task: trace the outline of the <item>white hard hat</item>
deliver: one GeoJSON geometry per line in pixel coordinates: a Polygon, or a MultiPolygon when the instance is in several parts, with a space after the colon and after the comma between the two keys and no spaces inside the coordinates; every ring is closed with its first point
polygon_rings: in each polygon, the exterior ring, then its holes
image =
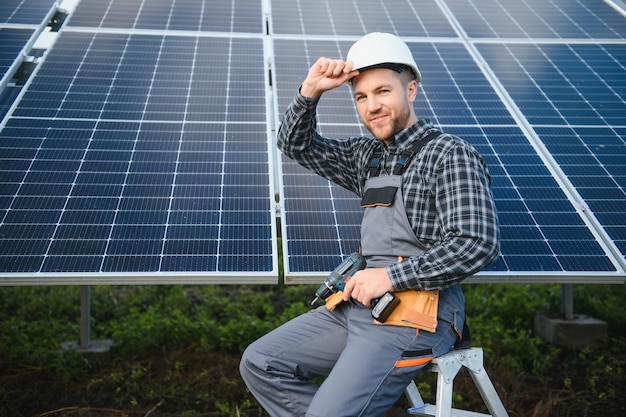
{"type": "Polygon", "coordinates": [[[389,68],[401,73],[404,66],[409,67],[412,71],[416,81],[420,82],[421,76],[411,52],[407,44],[398,37],[392,34],[388,33],[373,32],[366,35],[352,45],[347,55],[346,61],[352,61],[355,69],[362,71],[375,68],[389,68]]]}

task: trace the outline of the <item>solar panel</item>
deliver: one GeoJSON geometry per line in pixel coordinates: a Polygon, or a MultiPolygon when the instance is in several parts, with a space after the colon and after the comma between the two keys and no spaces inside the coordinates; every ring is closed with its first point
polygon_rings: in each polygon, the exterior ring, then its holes
{"type": "Polygon", "coordinates": [[[49,12],[53,9],[57,2],[56,0],[3,0],[0,6],[0,24],[8,23],[18,25],[38,25],[42,23],[49,16],[49,12]]]}
{"type": "Polygon", "coordinates": [[[446,4],[467,35],[473,38],[495,38],[499,39],[510,38],[537,39],[549,38],[566,39],[624,39],[626,35],[626,28],[624,24],[624,18],[604,1],[595,1],[591,2],[579,0],[568,1],[564,0],[553,1],[535,0],[514,1],[508,0],[491,0],[483,1],[461,0],[445,0],[446,4]]]}
{"type": "MultiPolygon", "coordinates": [[[[624,190],[626,48],[624,14],[605,2],[518,0],[426,0],[418,4],[396,0],[312,2],[236,0],[230,2],[135,0],[81,0],[77,5],[0,126],[0,284],[246,283],[278,281],[278,249],[282,249],[286,283],[317,282],[359,245],[361,210],[355,196],[279,156],[274,137],[280,118],[310,66],[320,56],[344,57],[350,45],[366,32],[385,31],[402,35],[415,55],[423,75],[415,107],[417,115],[471,142],[487,160],[494,184],[494,195],[501,222],[502,253],[495,263],[472,279],[476,282],[623,282],[625,277],[626,229],[621,219],[626,209],[624,190]]],[[[318,112],[320,132],[333,138],[364,134],[348,86],[324,95],[318,112]]],[[[52,1],[4,2],[0,9],[0,35],[40,31],[54,5],[52,1]],[[40,18],[23,18],[36,4],[40,18]]]]}
{"type": "Polygon", "coordinates": [[[264,94],[247,94],[247,89],[264,91],[263,48],[260,39],[249,39],[68,33],[60,37],[0,134],[2,216],[0,246],[0,270],[4,273],[102,273],[110,275],[91,277],[96,283],[137,280],[133,273],[152,274],[148,282],[182,274],[198,281],[228,281],[228,276],[245,276],[252,280],[275,281],[277,275],[272,240],[274,226],[272,185],[268,153],[264,94]]]}
{"type": "Polygon", "coordinates": [[[140,30],[166,30],[217,32],[235,33],[246,32],[261,34],[265,29],[262,18],[261,0],[239,0],[231,2],[224,2],[219,5],[214,2],[203,0],[180,0],[175,2],[134,0],[117,1],[111,0],[103,1],[82,1],[69,22],[69,26],[78,26],[104,28],[120,28],[140,30]]]}

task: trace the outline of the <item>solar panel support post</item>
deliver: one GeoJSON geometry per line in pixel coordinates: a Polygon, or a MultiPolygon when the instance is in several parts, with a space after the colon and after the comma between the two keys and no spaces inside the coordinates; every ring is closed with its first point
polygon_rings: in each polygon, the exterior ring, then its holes
{"type": "Polygon", "coordinates": [[[90,318],[91,296],[91,285],[80,285],[80,336],[79,340],[72,340],[61,343],[61,347],[62,351],[74,351],[78,352],[90,363],[95,363],[101,365],[111,359],[114,340],[110,339],[98,340],[91,340],[90,333],[90,318]]]}
{"type": "Polygon", "coordinates": [[[91,285],[82,285],[80,291],[80,348],[87,348],[91,346],[90,331],[90,312],[91,290],[91,285]]]}
{"type": "Polygon", "coordinates": [[[540,313],[535,316],[533,326],[533,333],[549,343],[565,347],[570,349],[593,348],[599,348],[605,345],[608,338],[608,326],[606,322],[583,314],[574,315],[574,284],[562,284],[561,289],[561,300],[562,304],[560,314],[546,314],[540,313]]]}
{"type": "Polygon", "coordinates": [[[569,320],[574,320],[574,309],[573,305],[574,289],[573,284],[562,284],[562,288],[561,301],[562,302],[561,313],[564,319],[569,320]]]}

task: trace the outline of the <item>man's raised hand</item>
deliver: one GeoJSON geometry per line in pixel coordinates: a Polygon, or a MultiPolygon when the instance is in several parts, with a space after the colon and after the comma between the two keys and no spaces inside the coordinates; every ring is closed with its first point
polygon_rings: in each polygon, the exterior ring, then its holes
{"type": "Polygon", "coordinates": [[[325,92],[341,86],[347,81],[360,73],[356,70],[352,69],[352,62],[346,62],[342,60],[320,57],[309,70],[307,77],[302,84],[300,92],[304,97],[319,97],[325,92]]]}

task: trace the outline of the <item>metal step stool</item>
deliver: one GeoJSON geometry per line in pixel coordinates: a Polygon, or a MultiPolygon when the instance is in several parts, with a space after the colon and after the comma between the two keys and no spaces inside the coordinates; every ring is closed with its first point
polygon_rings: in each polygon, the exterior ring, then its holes
{"type": "Polygon", "coordinates": [[[426,369],[437,373],[436,405],[425,404],[413,380],[404,391],[411,406],[407,412],[411,415],[437,417],[483,417],[487,416],[498,417],[508,417],[508,414],[483,366],[483,348],[472,347],[472,348],[454,350],[433,360],[426,369]],[[467,368],[490,413],[485,414],[462,410],[452,408],[453,381],[462,366],[467,368]]]}

